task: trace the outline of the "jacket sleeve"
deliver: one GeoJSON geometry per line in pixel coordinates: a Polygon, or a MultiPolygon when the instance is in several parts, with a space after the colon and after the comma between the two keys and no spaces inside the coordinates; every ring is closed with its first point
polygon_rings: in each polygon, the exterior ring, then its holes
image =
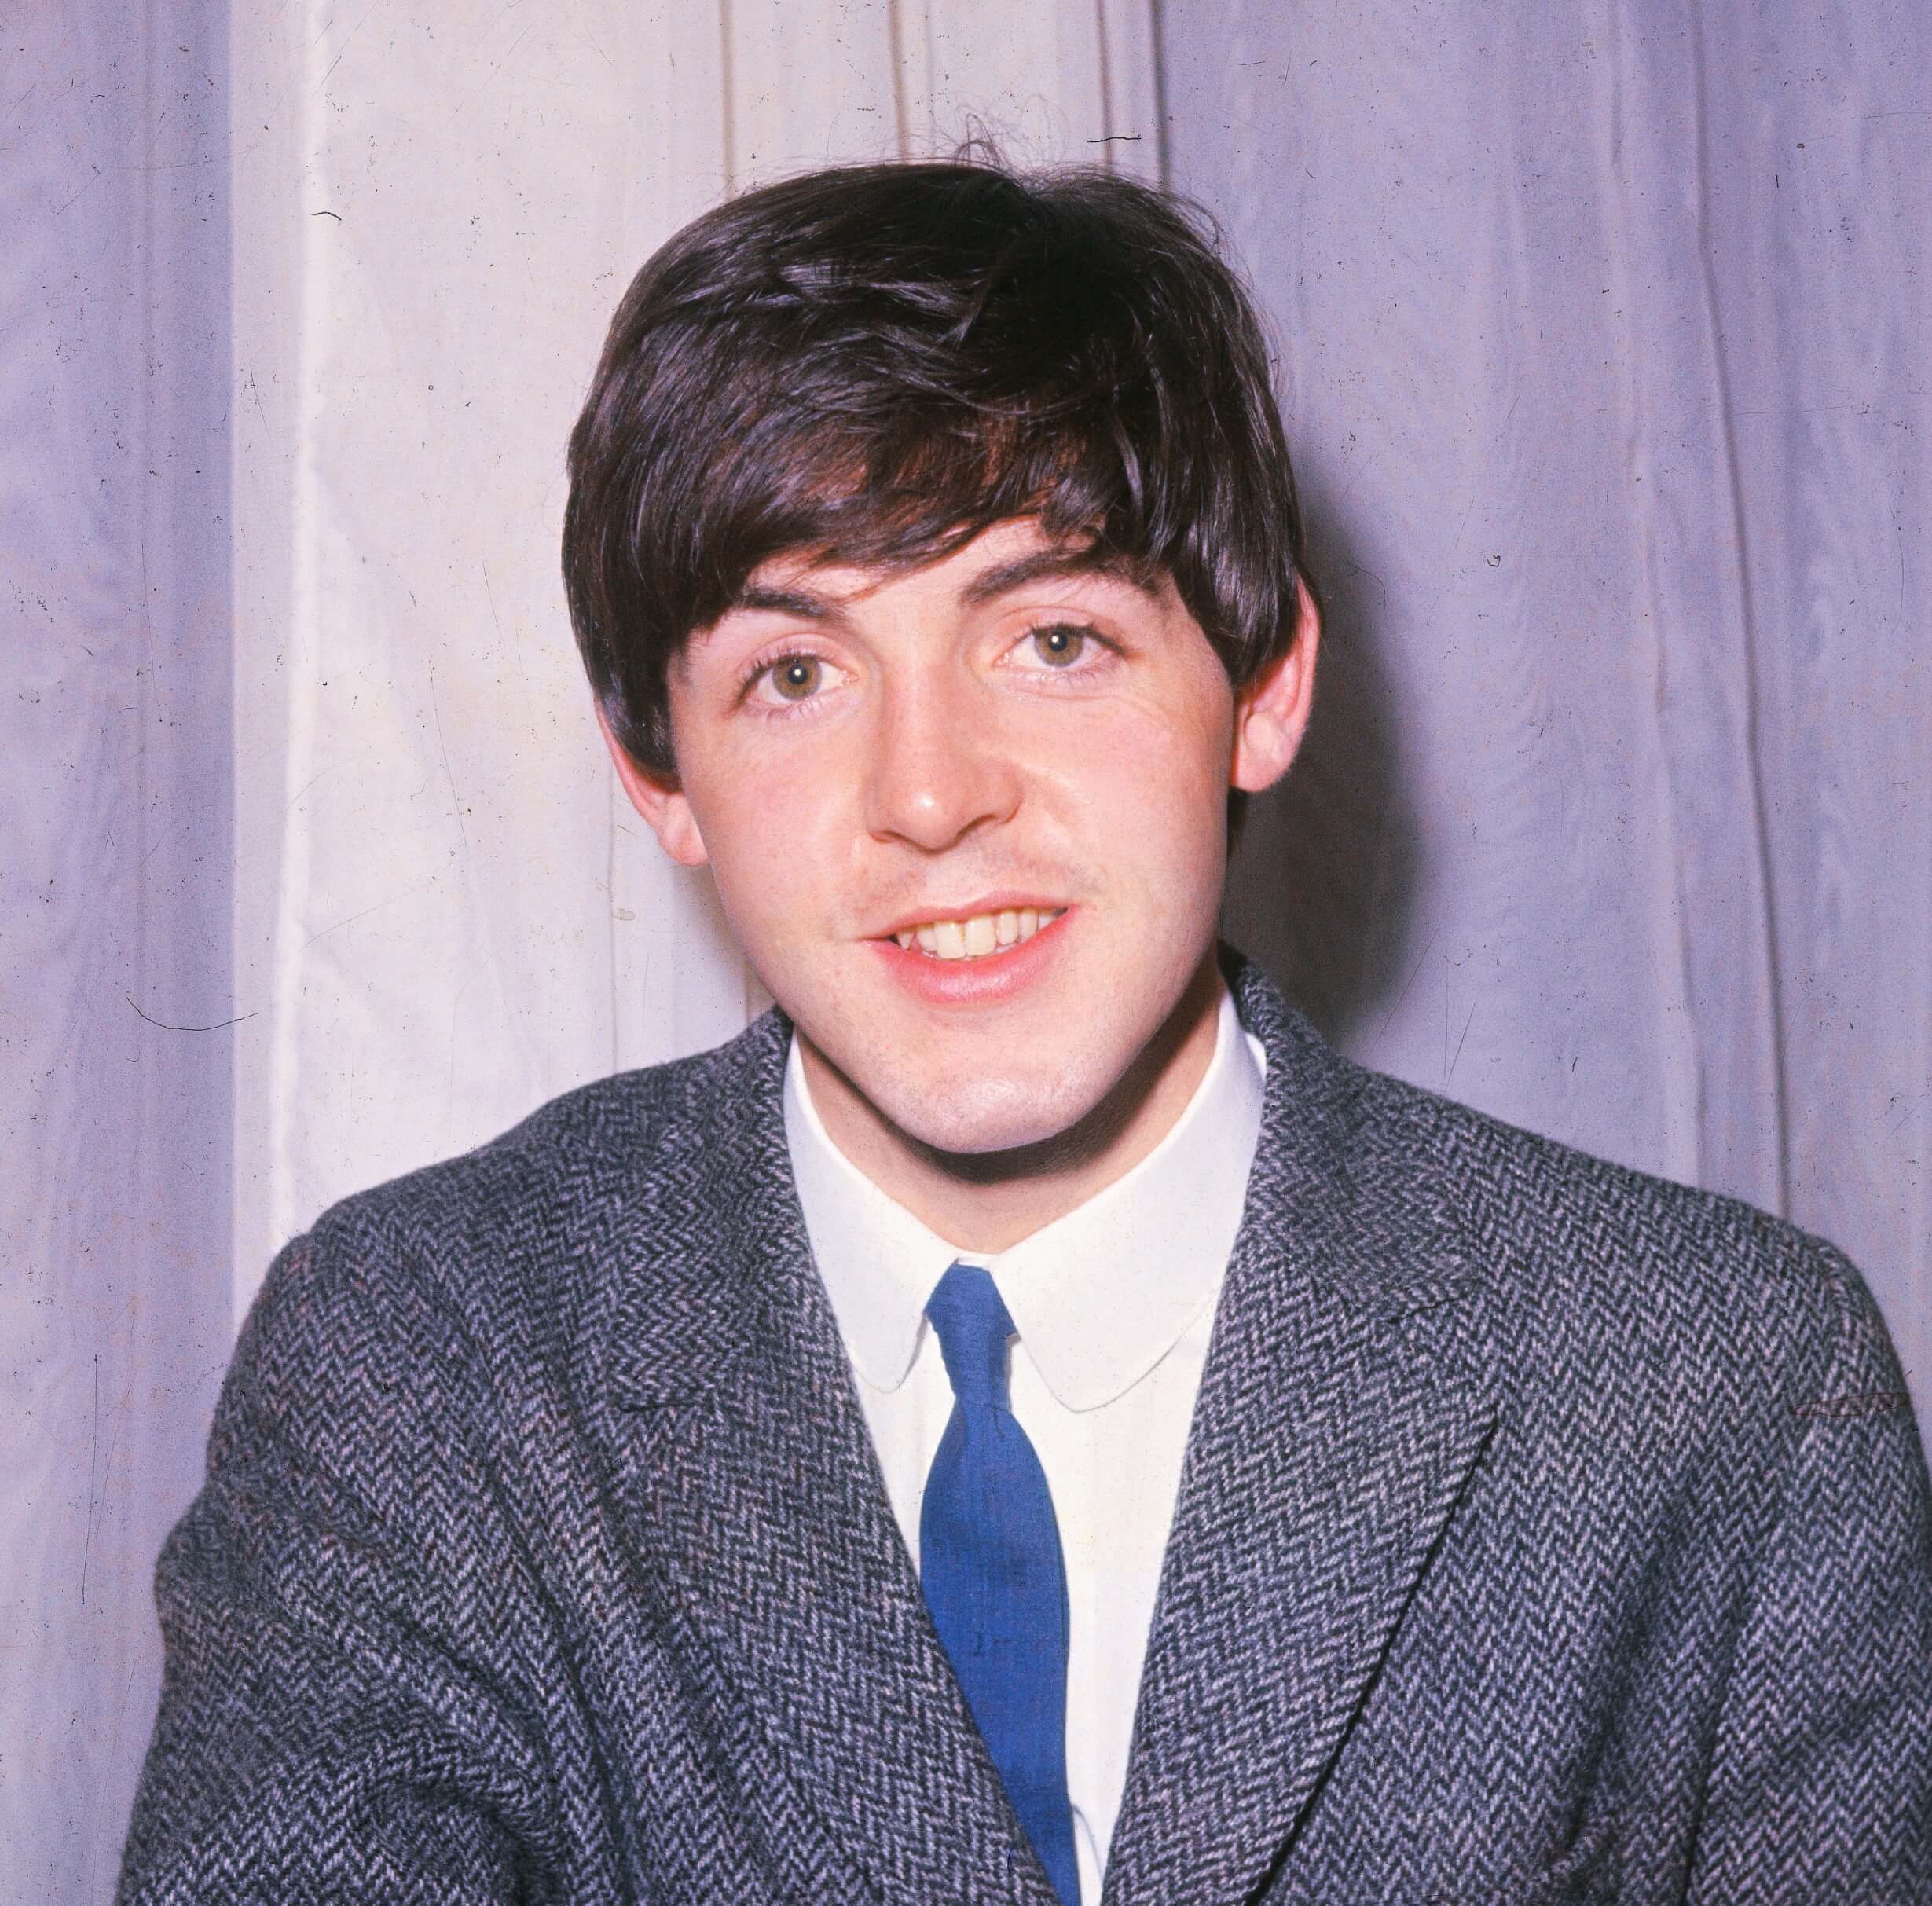
{"type": "Polygon", "coordinates": [[[275,1263],[240,1337],[216,1413],[204,1486],[164,1546],[156,1576],[165,1659],[159,1712],[134,1805],[117,1897],[126,1906],[365,1898],[468,1906],[541,1896],[552,1809],[533,1728],[492,1658],[489,1615],[508,1589],[478,1530],[487,1520],[482,1483],[450,1400],[462,1359],[438,1338],[432,1307],[355,1269],[330,1274],[313,1237],[291,1244],[275,1263]]]}
{"type": "Polygon", "coordinates": [[[1824,1384],[1782,1401],[1798,1433],[1778,1523],[1762,1560],[1732,1666],[1688,1891],[1696,1906],[1743,1901],[1919,1906],[1932,1901],[1932,1531],[1926,1463],[1901,1373],[1879,1317],[1858,1274],[1831,1246],[1817,1244],[1841,1305],[1839,1343],[1824,1384]]]}

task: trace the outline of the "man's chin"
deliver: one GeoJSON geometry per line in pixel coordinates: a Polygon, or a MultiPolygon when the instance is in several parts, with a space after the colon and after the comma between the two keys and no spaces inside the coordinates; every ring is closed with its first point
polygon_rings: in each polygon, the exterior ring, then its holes
{"type": "Polygon", "coordinates": [[[961,1180],[992,1182],[1072,1169],[1113,1142],[1125,1110],[1109,1090],[1109,1076],[1088,1052],[1059,1065],[989,1081],[981,1076],[967,1090],[937,1083],[923,1090],[909,1089],[900,1078],[868,1100],[875,1114],[885,1119],[900,1138],[961,1180]]]}
{"type": "Polygon", "coordinates": [[[894,1082],[871,1101],[904,1136],[929,1152],[965,1158],[1022,1152],[1052,1143],[1080,1119],[1087,1108],[1065,1091],[1063,1075],[1052,1081],[1029,1077],[977,1078],[969,1089],[938,1082],[923,1090],[907,1090],[903,1079],[894,1082]]]}

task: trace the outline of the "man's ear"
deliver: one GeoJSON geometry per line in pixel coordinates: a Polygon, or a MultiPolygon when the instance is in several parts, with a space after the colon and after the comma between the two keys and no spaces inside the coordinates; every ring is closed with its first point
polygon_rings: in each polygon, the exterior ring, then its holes
{"type": "Polygon", "coordinates": [[[1271,786],[1285,773],[1299,751],[1311,710],[1316,659],[1321,632],[1319,611],[1308,588],[1297,581],[1297,623],[1294,639],[1285,653],[1270,662],[1237,695],[1231,786],[1253,794],[1271,786]]]}
{"type": "Polygon", "coordinates": [[[676,781],[658,778],[637,764],[614,736],[600,705],[596,709],[597,721],[619,781],[631,803],[651,827],[665,852],[677,863],[691,868],[703,865],[709,857],[687,800],[676,781]]]}

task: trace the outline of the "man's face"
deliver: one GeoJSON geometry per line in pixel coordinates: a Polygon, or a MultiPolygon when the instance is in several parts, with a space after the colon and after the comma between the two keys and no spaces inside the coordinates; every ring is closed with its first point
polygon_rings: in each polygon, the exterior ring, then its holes
{"type": "Polygon", "coordinates": [[[652,816],[666,848],[687,864],[709,860],[724,908],[754,970],[816,1052],[899,1131],[944,1152],[984,1153],[1054,1138],[1098,1105],[1172,1013],[1213,945],[1225,866],[1225,817],[1237,710],[1226,673],[1168,580],[1150,592],[1120,573],[1066,566],[1070,552],[1024,519],[999,524],[949,557],[899,574],[775,559],[752,576],[738,606],[692,639],[671,673],[669,707],[681,786],[652,816]]]}

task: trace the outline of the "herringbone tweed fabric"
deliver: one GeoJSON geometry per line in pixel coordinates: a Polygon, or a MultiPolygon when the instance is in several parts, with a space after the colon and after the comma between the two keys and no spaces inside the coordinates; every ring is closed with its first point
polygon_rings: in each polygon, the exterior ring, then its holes
{"type": "MultiPolygon", "coordinates": [[[[1150,1644],[1105,1902],[1932,1902],[1932,1573],[1926,1473],[1897,1367],[1859,1277],[1829,1246],[1751,1210],[1594,1161],[1344,1062],[1230,952],[1240,1012],[1268,1051],[1264,1126],[1201,1393],[1150,1644]]],[[[166,1688],[123,1864],[123,1901],[1017,1901],[1050,1906],[933,1634],[882,1490],[790,1180],[779,1098],[787,1026],[774,1012],[717,1051],[574,1091],[483,1149],[342,1203],[280,1255],[242,1334],[211,1437],[207,1483],[160,1559],[166,1688]]]]}

